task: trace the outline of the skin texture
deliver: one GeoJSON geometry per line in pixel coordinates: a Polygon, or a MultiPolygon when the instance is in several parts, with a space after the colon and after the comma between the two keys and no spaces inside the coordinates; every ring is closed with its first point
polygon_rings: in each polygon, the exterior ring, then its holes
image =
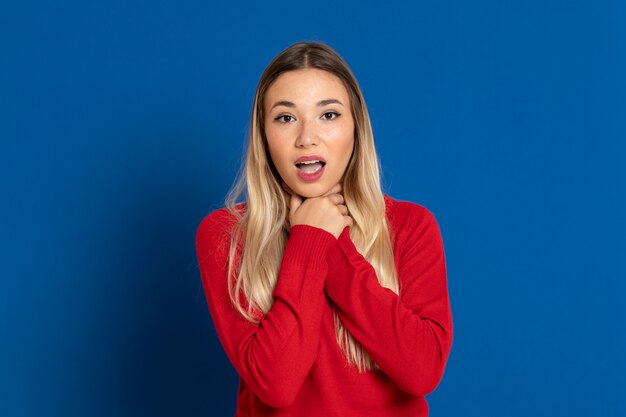
{"type": "Polygon", "coordinates": [[[341,180],[351,157],[354,146],[354,122],[351,112],[349,97],[345,87],[338,77],[328,72],[316,69],[303,69],[287,72],[279,76],[268,88],[263,105],[265,106],[265,133],[271,158],[285,185],[285,191],[290,195],[290,225],[306,224],[324,229],[338,237],[345,226],[349,226],[352,222],[347,212],[341,192],[341,180]],[[326,161],[323,176],[314,182],[306,182],[299,177],[295,162],[300,156],[318,155],[326,161]],[[334,100],[337,102],[320,104],[320,101],[334,100]]]}

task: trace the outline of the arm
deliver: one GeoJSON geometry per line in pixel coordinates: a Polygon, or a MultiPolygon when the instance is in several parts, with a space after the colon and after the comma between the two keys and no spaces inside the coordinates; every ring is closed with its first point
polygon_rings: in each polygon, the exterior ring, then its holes
{"type": "Polygon", "coordinates": [[[287,407],[293,402],[317,355],[322,311],[322,303],[326,302],[323,292],[323,282],[327,273],[325,257],[328,248],[337,242],[333,235],[323,230],[306,225],[294,226],[284,252],[277,283],[274,290],[274,304],[258,325],[246,321],[234,309],[228,295],[227,276],[228,247],[230,242],[227,229],[224,225],[227,221],[226,216],[218,211],[205,219],[199,226],[196,237],[196,245],[202,280],[209,309],[220,341],[228,357],[241,377],[255,394],[264,402],[273,407],[287,407]]]}
{"type": "Polygon", "coordinates": [[[328,254],[328,262],[334,266],[325,283],[325,291],[334,303],[342,321],[351,334],[361,343],[376,363],[403,391],[416,395],[423,396],[433,391],[441,380],[452,342],[452,321],[447,288],[444,250],[439,229],[433,215],[423,207],[414,206],[415,216],[410,216],[414,224],[404,223],[402,234],[406,239],[398,244],[396,261],[400,290],[400,297],[379,283],[374,269],[356,249],[346,228],[339,238],[338,243],[328,254]]]}

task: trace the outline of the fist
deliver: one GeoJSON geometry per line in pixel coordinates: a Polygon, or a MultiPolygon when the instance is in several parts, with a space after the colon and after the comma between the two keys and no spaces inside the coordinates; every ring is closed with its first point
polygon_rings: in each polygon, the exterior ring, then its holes
{"type": "Polygon", "coordinates": [[[349,215],[347,207],[341,191],[341,184],[336,184],[333,188],[321,196],[304,199],[287,188],[286,190],[288,194],[289,219],[291,226],[301,224],[313,226],[327,231],[337,238],[346,226],[351,226],[353,221],[349,215]]]}

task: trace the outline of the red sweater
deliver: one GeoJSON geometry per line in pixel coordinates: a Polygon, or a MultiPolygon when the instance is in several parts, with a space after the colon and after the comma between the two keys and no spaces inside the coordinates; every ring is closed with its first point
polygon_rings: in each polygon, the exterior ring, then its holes
{"type": "Polygon", "coordinates": [[[400,288],[400,296],[379,284],[373,268],[354,246],[346,228],[338,239],[326,231],[309,225],[296,225],[290,230],[274,292],[274,304],[258,326],[246,321],[231,307],[227,289],[227,262],[232,216],[223,208],[205,217],[197,231],[196,244],[201,276],[210,313],[218,335],[227,356],[240,376],[236,416],[376,416],[428,416],[428,406],[424,397],[435,389],[442,377],[452,343],[453,328],[447,286],[444,250],[439,228],[433,214],[421,205],[398,201],[385,196],[387,212],[400,288]],[[361,343],[380,369],[363,373],[348,365],[336,339],[330,303],[334,304],[346,328],[361,343]]]}

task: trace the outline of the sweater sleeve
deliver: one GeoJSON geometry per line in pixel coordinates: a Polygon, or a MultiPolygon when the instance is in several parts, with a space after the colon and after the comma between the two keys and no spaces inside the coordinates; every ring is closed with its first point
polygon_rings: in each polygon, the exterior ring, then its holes
{"type": "Polygon", "coordinates": [[[284,252],[276,284],[273,292],[274,302],[267,314],[257,313],[260,323],[254,324],[244,319],[232,306],[228,293],[227,275],[228,253],[230,241],[224,213],[219,211],[206,217],[201,223],[196,234],[196,247],[202,281],[210,313],[219,339],[227,356],[240,376],[257,396],[268,405],[279,408],[286,407],[293,403],[317,355],[322,314],[322,303],[326,303],[323,287],[328,268],[325,260],[328,249],[337,242],[333,235],[321,229],[305,225],[293,226],[284,252]]]}
{"type": "Polygon", "coordinates": [[[444,251],[440,231],[433,215],[422,206],[411,205],[411,213],[397,231],[396,263],[400,289],[400,297],[389,289],[381,286],[372,265],[356,250],[346,227],[338,240],[338,244],[328,253],[328,262],[334,266],[325,283],[325,291],[333,302],[343,323],[349,331],[363,346],[380,368],[405,392],[419,396],[424,396],[433,391],[441,380],[452,343],[452,319],[448,294],[444,251]]]}

